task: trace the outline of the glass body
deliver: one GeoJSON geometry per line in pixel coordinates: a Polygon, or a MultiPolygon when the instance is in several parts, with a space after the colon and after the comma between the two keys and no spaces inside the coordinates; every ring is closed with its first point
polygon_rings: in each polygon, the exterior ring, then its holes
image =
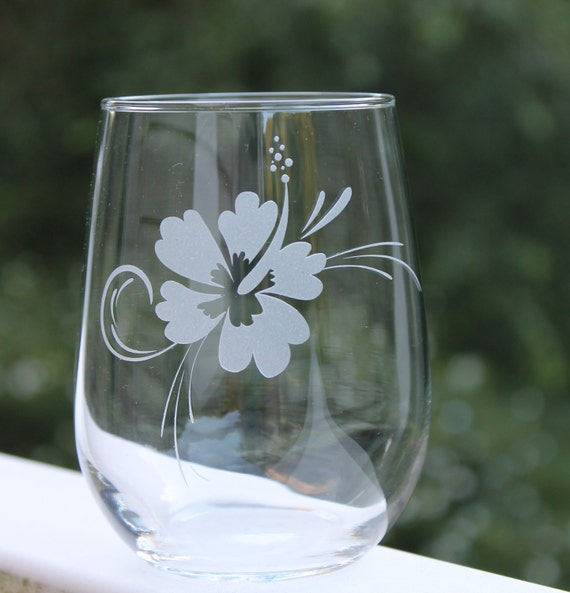
{"type": "Polygon", "coordinates": [[[81,468],[112,524],[139,556],[164,569],[207,578],[271,580],[313,574],[347,564],[378,543],[400,514],[418,478],[426,449],[429,409],[429,379],[423,306],[393,97],[386,95],[326,94],[132,96],[103,101],[90,230],[83,323],[76,384],[76,435],[81,468]]]}

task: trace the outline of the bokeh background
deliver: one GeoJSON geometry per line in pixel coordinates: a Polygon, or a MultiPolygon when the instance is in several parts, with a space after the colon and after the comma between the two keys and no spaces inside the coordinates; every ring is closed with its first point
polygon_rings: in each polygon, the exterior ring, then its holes
{"type": "Polygon", "coordinates": [[[409,507],[386,541],[390,546],[570,590],[570,2],[564,0],[207,0],[0,0],[0,451],[76,468],[72,424],[74,352],[78,334],[84,237],[100,98],[122,94],[290,90],[384,91],[397,97],[421,259],[432,351],[434,405],[431,444],[423,476],[409,507]]]}

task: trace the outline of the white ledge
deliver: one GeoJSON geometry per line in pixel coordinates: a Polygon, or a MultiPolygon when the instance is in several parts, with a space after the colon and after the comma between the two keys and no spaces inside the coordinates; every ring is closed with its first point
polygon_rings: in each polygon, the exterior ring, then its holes
{"type": "Polygon", "coordinates": [[[0,500],[0,592],[9,593],[306,593],[318,591],[371,593],[380,591],[388,593],[480,593],[484,591],[507,593],[548,593],[556,590],[383,547],[377,547],[351,566],[320,576],[271,583],[207,582],[165,573],[144,563],[121,541],[103,517],[79,473],[0,454],[0,474],[2,481],[0,500]]]}

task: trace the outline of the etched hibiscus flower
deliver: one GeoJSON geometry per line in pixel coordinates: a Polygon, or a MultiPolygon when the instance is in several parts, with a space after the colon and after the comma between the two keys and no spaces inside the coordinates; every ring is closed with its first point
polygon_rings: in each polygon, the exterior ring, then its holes
{"type": "Polygon", "coordinates": [[[283,372],[291,360],[291,346],[305,343],[310,338],[310,328],[302,314],[295,307],[295,302],[314,300],[323,290],[322,281],[315,276],[323,271],[352,269],[366,271],[392,281],[393,275],[379,266],[385,262],[398,264],[409,272],[420,291],[419,279],[410,265],[395,255],[382,253],[386,247],[404,247],[399,241],[380,241],[353,247],[328,255],[311,252],[311,246],[305,239],[328,225],[341,215],[351,201],[352,189],[346,186],[331,203],[322,191],[317,195],[307,221],[300,231],[300,240],[284,246],[289,216],[288,173],[294,160],[284,154],[285,146],[277,135],[268,151],[271,156],[269,171],[280,176],[284,191],[281,210],[274,201],[262,202],[253,190],[237,194],[233,210],[222,211],[218,219],[218,231],[214,235],[197,210],[186,210],[181,217],[166,217],[160,225],[161,238],[155,244],[155,253],[162,264],[181,278],[163,282],[160,291],[163,300],[155,306],[156,316],[165,322],[164,335],[171,343],[160,349],[138,350],[121,331],[118,303],[134,280],[142,283],[151,305],[155,299],[151,280],[141,268],[124,263],[111,272],[103,289],[100,310],[100,325],[103,339],[109,351],[123,362],[144,362],[165,354],[179,345],[187,346],[174,376],[165,402],[161,428],[163,436],[171,401],[173,405],[174,450],[178,460],[177,422],[179,402],[183,385],[187,384],[189,418],[194,422],[191,401],[193,371],[207,336],[218,340],[219,365],[228,372],[241,372],[253,362],[264,377],[273,378],[283,372]]]}
{"type": "Polygon", "coordinates": [[[224,244],[219,245],[199,213],[188,209],[181,218],[169,217],[162,221],[160,229],[162,238],[155,244],[156,255],[166,267],[186,279],[184,283],[172,280],[163,283],[160,291],[164,300],[156,305],[156,315],[166,323],[165,336],[174,343],[191,344],[204,340],[215,328],[221,325],[218,352],[220,366],[231,373],[244,370],[253,359],[260,373],[267,378],[275,377],[286,368],[290,360],[290,346],[301,344],[308,340],[310,332],[307,322],[297,309],[284,299],[308,301],[316,298],[322,291],[322,282],[314,276],[324,269],[327,259],[323,253],[310,254],[311,244],[301,241],[282,246],[288,221],[288,199],[286,190],[281,214],[274,201],[261,202],[257,193],[247,191],[239,194],[235,201],[235,212],[225,210],[219,217],[217,226],[224,244]]]}

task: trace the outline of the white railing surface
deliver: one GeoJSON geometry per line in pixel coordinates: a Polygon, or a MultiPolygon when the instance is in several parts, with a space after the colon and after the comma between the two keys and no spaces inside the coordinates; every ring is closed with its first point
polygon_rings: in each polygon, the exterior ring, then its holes
{"type": "Polygon", "coordinates": [[[323,575],[301,579],[268,583],[228,582],[209,582],[168,574],[148,565],[134,555],[108,525],[89,492],[80,473],[0,454],[0,593],[309,593],[322,592],[331,593],[479,593],[483,592],[516,593],[546,593],[552,589],[379,546],[351,566],[323,575]]]}

